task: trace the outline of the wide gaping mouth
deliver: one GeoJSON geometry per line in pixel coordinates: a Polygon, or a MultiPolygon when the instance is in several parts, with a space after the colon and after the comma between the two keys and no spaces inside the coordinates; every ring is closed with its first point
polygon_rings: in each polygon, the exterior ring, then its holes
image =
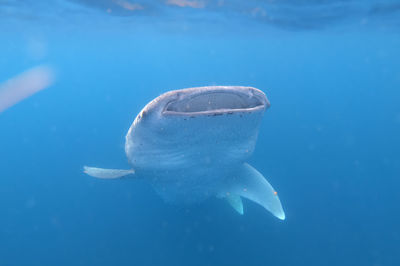
{"type": "Polygon", "coordinates": [[[169,102],[164,109],[164,113],[175,114],[202,114],[247,111],[252,111],[268,107],[269,103],[264,93],[254,88],[248,87],[202,87],[198,88],[194,88],[178,91],[175,99],[169,102]]]}

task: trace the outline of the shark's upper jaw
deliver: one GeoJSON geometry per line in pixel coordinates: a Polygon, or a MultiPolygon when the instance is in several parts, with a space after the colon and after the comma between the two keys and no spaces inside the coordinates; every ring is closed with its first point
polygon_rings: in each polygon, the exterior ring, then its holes
{"type": "Polygon", "coordinates": [[[176,91],[176,95],[168,95],[172,98],[166,104],[162,111],[163,115],[188,115],[219,114],[241,112],[253,112],[261,109],[265,109],[269,107],[269,103],[264,93],[254,88],[248,87],[243,87],[231,86],[227,87],[219,86],[213,87],[203,87],[176,91]]]}

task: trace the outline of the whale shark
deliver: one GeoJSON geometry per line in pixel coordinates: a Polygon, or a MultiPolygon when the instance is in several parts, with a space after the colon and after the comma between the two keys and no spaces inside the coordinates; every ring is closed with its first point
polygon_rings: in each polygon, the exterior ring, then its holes
{"type": "Polygon", "coordinates": [[[125,151],[131,169],[112,169],[84,166],[84,172],[89,175],[98,178],[110,179],[131,177],[145,179],[152,185],[155,190],[166,202],[177,203],[196,203],[214,197],[226,200],[240,215],[244,213],[242,197],[254,202],[263,207],[279,219],[284,220],[285,216],[281,203],[276,191],[259,171],[246,162],[254,151],[263,114],[270,105],[266,96],[262,91],[252,87],[234,86],[208,86],[190,88],[166,92],[146,105],[136,117],[126,134],[125,151]]]}

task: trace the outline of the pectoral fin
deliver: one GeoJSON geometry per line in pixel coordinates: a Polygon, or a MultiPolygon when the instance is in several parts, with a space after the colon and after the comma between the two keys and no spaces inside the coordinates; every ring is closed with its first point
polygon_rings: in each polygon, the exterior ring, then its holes
{"type": "MultiPolygon", "coordinates": [[[[226,187],[222,190],[222,195],[238,195],[245,198],[249,199],[259,204],[269,211],[275,216],[283,221],[285,218],[285,214],[276,191],[273,188],[263,176],[263,175],[247,163],[244,163],[234,174],[227,182],[226,187]]],[[[230,201],[228,198],[228,202],[230,201]]]]}
{"type": "Polygon", "coordinates": [[[105,179],[111,179],[120,178],[127,175],[131,174],[135,174],[133,169],[128,170],[112,169],[107,169],[92,167],[84,166],[84,170],[83,172],[93,177],[105,179]]]}

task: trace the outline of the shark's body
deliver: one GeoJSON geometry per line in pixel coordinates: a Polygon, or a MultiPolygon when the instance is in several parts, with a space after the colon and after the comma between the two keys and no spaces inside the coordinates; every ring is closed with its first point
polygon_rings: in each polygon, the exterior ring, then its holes
{"type": "Polygon", "coordinates": [[[242,196],[258,203],[280,219],[285,219],[285,215],[276,192],[260,173],[245,162],[252,153],[255,146],[259,127],[264,111],[269,107],[269,103],[264,93],[252,87],[220,86],[192,88],[167,92],[150,102],[138,115],[131,126],[126,136],[125,151],[128,159],[134,170],[120,170],[85,167],[85,172],[90,175],[101,178],[118,178],[132,173],[149,181],[164,200],[171,202],[198,202],[213,196],[226,199],[239,213],[243,214],[242,196]]]}

